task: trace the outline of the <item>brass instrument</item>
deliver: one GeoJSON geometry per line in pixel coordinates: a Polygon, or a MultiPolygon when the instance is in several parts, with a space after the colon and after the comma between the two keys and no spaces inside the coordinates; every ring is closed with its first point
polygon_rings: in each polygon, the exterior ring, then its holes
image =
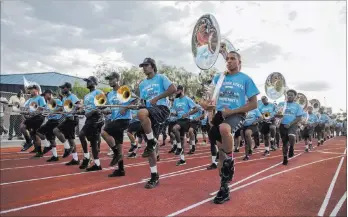
{"type": "Polygon", "coordinates": [[[313,108],[313,113],[318,113],[321,106],[320,101],[316,99],[313,99],[309,101],[311,105],[313,108]]]}
{"type": "Polygon", "coordinates": [[[266,112],[262,115],[265,121],[266,120],[270,120],[271,118],[271,113],[270,112],[266,112]]]}
{"type": "MultiPolygon", "coordinates": [[[[108,108],[106,107],[113,108],[120,108],[135,109],[139,109],[140,107],[140,105],[106,105],[107,99],[105,94],[100,94],[95,97],[95,101],[94,102],[97,108],[108,108]]],[[[133,95],[134,98],[138,99],[140,98],[132,94],[130,86],[124,85],[123,86],[119,87],[117,91],[117,98],[121,103],[129,102],[133,95]]]]}
{"type": "Polygon", "coordinates": [[[47,102],[48,106],[48,109],[51,111],[58,111],[56,110],[60,107],[64,107],[62,106],[58,106],[57,101],[59,100],[57,99],[52,99],[47,102]]]}
{"type": "Polygon", "coordinates": [[[299,104],[302,108],[304,110],[306,110],[308,106],[308,101],[306,96],[302,93],[297,93],[297,95],[295,99],[295,102],[299,104]]]}

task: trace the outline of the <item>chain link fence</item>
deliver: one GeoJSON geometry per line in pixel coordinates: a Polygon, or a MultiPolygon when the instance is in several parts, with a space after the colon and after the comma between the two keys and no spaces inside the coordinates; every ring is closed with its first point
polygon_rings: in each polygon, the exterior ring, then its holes
{"type": "MultiPolygon", "coordinates": [[[[10,107],[6,104],[0,104],[0,106],[4,106],[3,113],[3,117],[1,117],[3,124],[2,126],[5,128],[5,132],[1,132],[1,140],[8,140],[9,138],[13,138],[21,140],[24,140],[20,131],[20,124],[26,119],[21,115],[14,115],[12,112],[12,107],[10,107]]],[[[17,94],[18,93],[0,91],[0,97],[6,98],[8,102],[12,96],[16,96],[17,94]]],[[[79,116],[79,123],[76,128],[76,135],[80,134],[79,133],[79,131],[83,126],[85,121],[85,117],[83,116],[79,116]]],[[[23,96],[26,102],[30,97],[30,94],[23,94],[23,96]]],[[[60,120],[61,123],[64,119],[64,115],[60,120]]]]}

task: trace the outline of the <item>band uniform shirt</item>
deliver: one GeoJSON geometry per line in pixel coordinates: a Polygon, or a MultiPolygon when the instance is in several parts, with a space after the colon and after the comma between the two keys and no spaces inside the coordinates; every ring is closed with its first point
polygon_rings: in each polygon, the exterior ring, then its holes
{"type": "Polygon", "coordinates": [[[201,125],[205,126],[206,124],[207,126],[208,118],[208,114],[206,111],[204,114],[204,117],[201,121],[201,125]]]}
{"type": "MultiPolygon", "coordinates": [[[[40,95],[38,95],[38,96],[30,98],[26,101],[24,107],[29,108],[30,108],[30,104],[33,102],[34,102],[40,107],[45,107],[46,105],[46,103],[44,97],[43,97],[40,95]]],[[[34,110],[33,109],[29,109],[29,112],[34,112],[34,110]]]]}
{"type": "MultiPolygon", "coordinates": [[[[281,124],[286,125],[290,123],[296,119],[298,117],[302,117],[303,113],[304,113],[302,108],[298,103],[294,102],[287,102],[286,104],[286,108],[283,115],[284,115],[282,119],[281,124]]],[[[278,108],[279,109],[283,109],[284,107],[285,102],[280,102],[278,108]]]]}
{"type": "Polygon", "coordinates": [[[190,119],[193,120],[194,120],[202,115],[203,111],[202,107],[199,105],[197,104],[195,105],[198,109],[199,110],[195,113],[191,115],[190,114],[190,119]]]}
{"type": "MultiPolygon", "coordinates": [[[[190,97],[186,96],[181,97],[183,98],[178,98],[174,99],[173,108],[176,112],[177,113],[177,117],[178,119],[182,119],[182,116],[185,114],[189,113],[189,111],[196,107],[198,107],[197,106],[190,97]]],[[[187,118],[189,118],[188,116],[187,118]]]]}
{"type": "Polygon", "coordinates": [[[175,108],[174,110],[173,105],[170,109],[170,113],[171,113],[168,120],[170,121],[168,122],[175,122],[177,120],[177,116],[175,115],[176,113],[175,108]]]}
{"type": "Polygon", "coordinates": [[[262,115],[258,108],[254,109],[248,112],[246,118],[244,122],[244,126],[251,126],[258,118],[262,117],[262,115]]]}
{"type": "MultiPolygon", "coordinates": [[[[63,97],[63,104],[64,104],[66,100],[71,100],[74,105],[78,102],[80,101],[76,95],[72,93],[71,93],[67,96],[63,97]]],[[[69,117],[73,116],[72,114],[68,114],[65,116],[69,117]]]]}
{"type": "Polygon", "coordinates": [[[327,114],[320,114],[319,123],[321,124],[325,124],[325,125],[329,124],[329,121],[330,119],[327,114]]]}
{"type": "MultiPolygon", "coordinates": [[[[146,101],[146,107],[152,107],[150,101],[154,98],[165,92],[169,87],[172,83],[166,75],[156,73],[154,77],[150,79],[145,79],[139,84],[140,94],[140,98],[146,101]]],[[[169,101],[165,98],[161,98],[163,99],[158,100],[156,104],[157,105],[163,105],[168,107],[169,109],[169,101]]]]}
{"type": "Polygon", "coordinates": [[[1,101],[4,102],[8,102],[8,100],[6,98],[2,97],[0,99],[0,117],[4,117],[4,109],[5,103],[1,103],[1,101]]]}
{"type": "MultiPolygon", "coordinates": [[[[12,95],[14,96],[11,96],[9,100],[9,104],[18,104],[21,106],[19,107],[24,107],[25,102],[25,98],[23,97],[18,98],[18,96],[16,95],[12,95]]],[[[10,115],[20,115],[20,108],[19,108],[16,106],[12,106],[12,109],[10,115]]]]}
{"type": "Polygon", "coordinates": [[[131,116],[130,124],[131,123],[139,122],[140,121],[137,116],[138,112],[138,110],[130,110],[131,116]]]}
{"type": "MultiPolygon", "coordinates": [[[[129,105],[134,98],[132,98],[127,102],[122,102],[118,99],[117,95],[117,91],[113,90],[109,92],[107,96],[107,104],[110,105],[129,105]]],[[[111,109],[111,113],[110,120],[125,119],[132,119],[131,113],[130,109],[127,109],[126,113],[123,115],[120,114],[120,110],[124,108],[122,108],[112,107],[114,108],[109,108],[111,109]]]]}
{"type": "MultiPolygon", "coordinates": [[[[232,110],[240,108],[246,104],[246,99],[248,99],[259,94],[260,93],[253,80],[249,76],[242,72],[237,73],[232,75],[228,74],[226,75],[222,83],[218,96],[216,104],[216,111],[223,111],[225,107],[232,110]]],[[[212,84],[216,86],[221,75],[220,73],[213,78],[212,84]]]]}
{"type": "Polygon", "coordinates": [[[270,117],[273,118],[275,114],[276,108],[274,104],[268,103],[268,105],[264,105],[262,102],[258,107],[258,108],[262,115],[263,114],[264,114],[268,112],[270,113],[270,117]]]}
{"type": "MultiPolygon", "coordinates": [[[[58,119],[62,118],[62,114],[51,114],[47,116],[47,119],[49,120],[53,119],[51,120],[60,120],[58,119]]],[[[59,99],[55,99],[55,100],[57,104],[57,106],[62,106],[63,104],[61,100],[59,99]]],[[[48,105],[47,103],[45,107],[48,109],[48,105]]]]}
{"type": "Polygon", "coordinates": [[[316,115],[312,113],[313,114],[305,113],[304,113],[303,117],[306,118],[308,117],[307,121],[307,125],[312,126],[314,126],[318,123],[318,119],[316,115]]]}

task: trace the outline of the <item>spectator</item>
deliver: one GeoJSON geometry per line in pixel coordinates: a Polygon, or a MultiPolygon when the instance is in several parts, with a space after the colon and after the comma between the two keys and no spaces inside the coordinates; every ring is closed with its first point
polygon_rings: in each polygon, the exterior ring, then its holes
{"type": "Polygon", "coordinates": [[[21,140],[23,139],[22,134],[20,131],[20,124],[22,121],[22,115],[18,112],[20,112],[20,108],[16,107],[19,105],[20,107],[24,107],[25,102],[25,98],[23,96],[23,92],[21,89],[17,94],[10,97],[8,106],[12,108],[11,111],[10,116],[10,120],[9,135],[8,140],[12,140],[13,136],[13,129],[15,132],[15,137],[16,137],[21,140]]]}
{"type": "Polygon", "coordinates": [[[4,105],[7,104],[8,104],[8,100],[6,98],[2,97],[0,97],[0,135],[2,138],[3,133],[7,134],[8,132],[6,128],[4,126],[4,105]]]}

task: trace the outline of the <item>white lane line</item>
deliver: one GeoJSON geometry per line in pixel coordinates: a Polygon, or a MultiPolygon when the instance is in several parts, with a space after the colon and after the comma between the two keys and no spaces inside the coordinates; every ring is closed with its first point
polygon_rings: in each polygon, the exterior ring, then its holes
{"type": "Polygon", "coordinates": [[[335,217],[341,208],[347,198],[347,192],[344,193],[344,194],[336,205],[332,212],[331,211],[330,217],[335,217]]]}
{"type": "MultiPolygon", "coordinates": [[[[334,188],[334,186],[337,180],[339,173],[344,161],[344,155],[343,155],[338,166],[333,178],[331,182],[328,190],[323,202],[319,211],[317,215],[320,216],[324,216],[324,214],[328,204],[331,197],[332,192],[334,188]]],[[[343,154],[346,154],[346,150],[347,150],[346,148],[343,154]]]]}
{"type": "MultiPolygon", "coordinates": [[[[273,177],[278,175],[286,173],[300,168],[308,166],[314,164],[329,160],[335,159],[340,157],[342,156],[337,156],[329,158],[328,158],[316,161],[299,166],[285,170],[275,173],[270,175],[253,181],[230,190],[230,192],[233,192],[244,188],[248,186],[262,181],[273,177]]],[[[205,203],[212,201],[214,197],[211,197],[191,205],[175,212],[168,215],[166,216],[175,216],[180,214],[197,207],[205,203]]]]}
{"type": "Polygon", "coordinates": [[[333,154],[342,155],[342,153],[334,152],[318,151],[315,151],[315,152],[327,154],[333,154]]]}

